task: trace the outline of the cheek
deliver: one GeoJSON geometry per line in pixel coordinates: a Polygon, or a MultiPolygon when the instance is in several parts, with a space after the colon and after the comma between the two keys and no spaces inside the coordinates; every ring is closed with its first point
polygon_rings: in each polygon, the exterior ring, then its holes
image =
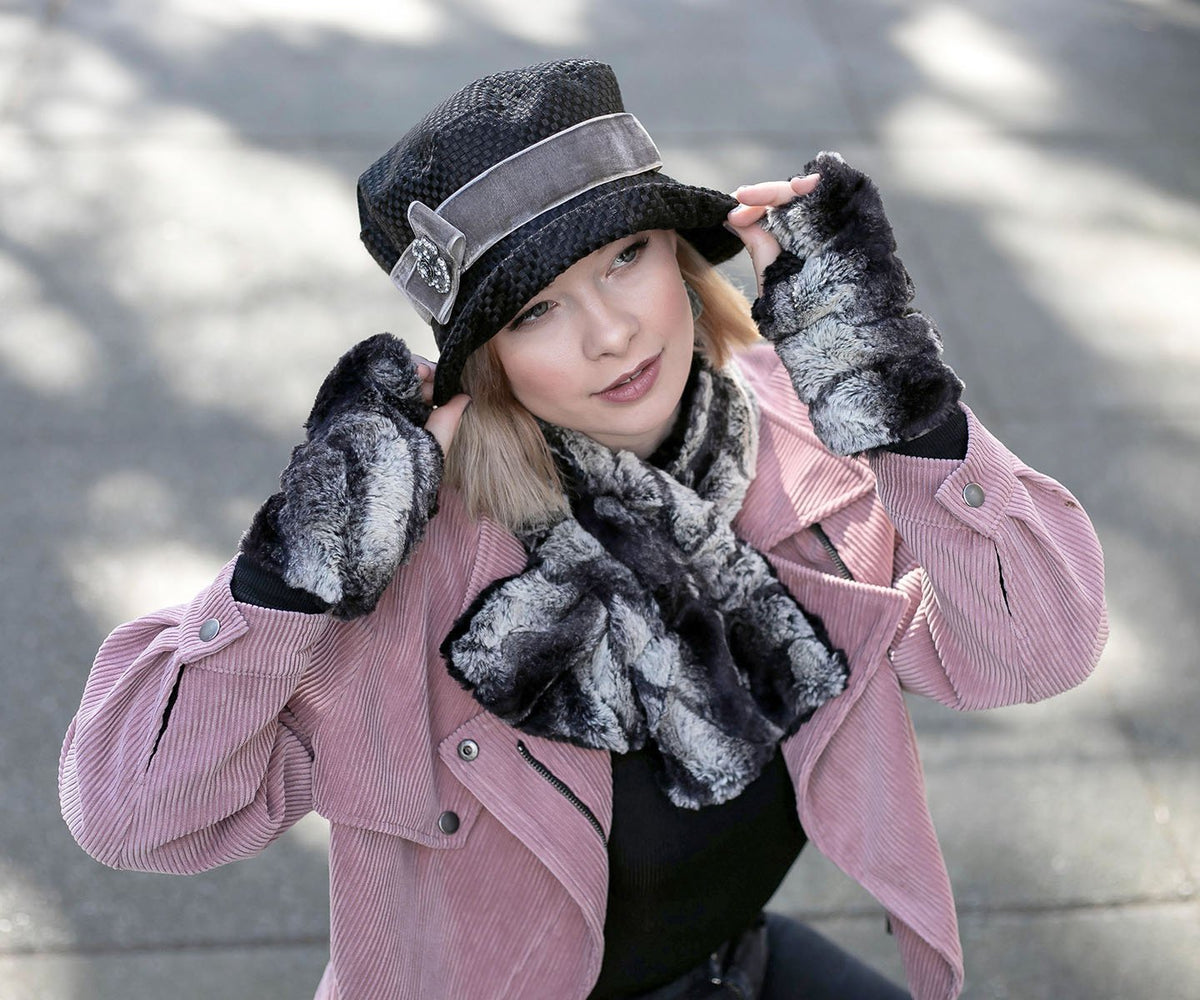
{"type": "Polygon", "coordinates": [[[683,336],[691,336],[693,332],[693,323],[691,313],[691,304],[676,267],[672,261],[672,266],[661,268],[656,275],[654,291],[645,299],[656,303],[656,311],[664,327],[683,336]]]}
{"type": "Polygon", "coordinates": [[[557,409],[563,406],[569,395],[568,386],[570,368],[561,343],[535,343],[532,338],[527,343],[497,345],[499,357],[513,395],[523,406],[536,416],[551,420],[557,409]]]}

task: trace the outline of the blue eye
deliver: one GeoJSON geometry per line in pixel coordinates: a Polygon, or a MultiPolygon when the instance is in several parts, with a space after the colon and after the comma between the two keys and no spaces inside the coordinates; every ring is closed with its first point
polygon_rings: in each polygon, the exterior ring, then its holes
{"type": "Polygon", "coordinates": [[[641,252],[648,244],[648,238],[643,238],[631,244],[625,248],[614,257],[614,264],[618,266],[625,266],[633,262],[637,259],[641,252]]]}
{"type": "Polygon", "coordinates": [[[537,303],[516,317],[509,325],[509,330],[514,330],[518,328],[527,321],[536,319],[545,314],[550,309],[550,303],[545,301],[537,303]]]}

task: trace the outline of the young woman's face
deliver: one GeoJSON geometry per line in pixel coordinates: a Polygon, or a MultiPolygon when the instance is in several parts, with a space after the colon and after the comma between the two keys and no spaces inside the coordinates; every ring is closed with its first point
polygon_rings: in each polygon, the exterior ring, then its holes
{"type": "Polygon", "coordinates": [[[514,321],[500,331],[493,341],[515,398],[533,414],[549,422],[579,431],[610,448],[630,450],[644,458],[653,453],[672,427],[692,362],[694,335],[690,304],[676,260],[676,234],[669,230],[651,230],[614,241],[572,265],[522,308],[514,321]]]}

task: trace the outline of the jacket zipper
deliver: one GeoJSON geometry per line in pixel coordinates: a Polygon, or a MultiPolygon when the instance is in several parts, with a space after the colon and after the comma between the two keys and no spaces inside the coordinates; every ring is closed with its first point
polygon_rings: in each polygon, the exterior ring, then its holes
{"type": "Polygon", "coordinates": [[[823,547],[834,563],[841,577],[848,580],[855,579],[841,557],[832,541],[819,523],[815,523],[811,527],[823,547]]]}
{"type": "Polygon", "coordinates": [[[607,847],[607,840],[602,826],[594,814],[573,792],[568,785],[555,775],[529,751],[523,741],[518,740],[517,748],[522,757],[546,780],[572,804],[589,822],[605,846],[607,847]]]}

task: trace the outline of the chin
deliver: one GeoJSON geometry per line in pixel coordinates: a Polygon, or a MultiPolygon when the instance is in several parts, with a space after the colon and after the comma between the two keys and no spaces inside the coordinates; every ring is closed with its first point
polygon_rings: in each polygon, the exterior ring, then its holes
{"type": "Polygon", "coordinates": [[[679,403],[682,396],[683,382],[681,382],[678,391],[671,393],[654,394],[659,398],[645,401],[645,409],[641,412],[631,412],[625,415],[625,419],[600,422],[592,436],[601,441],[623,441],[617,446],[629,450],[646,451],[641,457],[647,457],[670,433],[673,427],[679,403]],[[635,446],[652,439],[655,445],[648,451],[643,447],[635,446]]]}

